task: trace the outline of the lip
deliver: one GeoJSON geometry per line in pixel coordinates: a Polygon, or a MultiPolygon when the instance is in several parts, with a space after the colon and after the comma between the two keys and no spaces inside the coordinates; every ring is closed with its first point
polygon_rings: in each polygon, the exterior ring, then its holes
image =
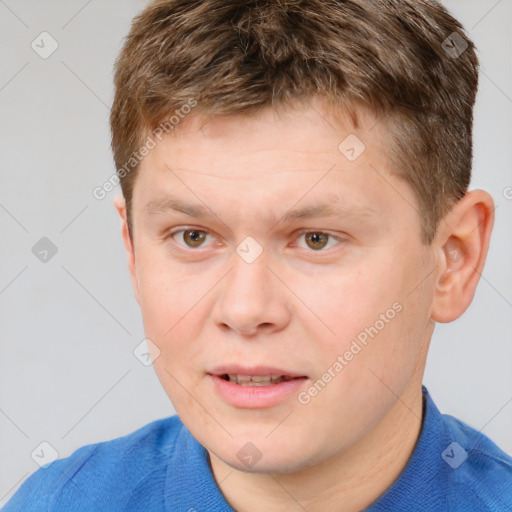
{"type": "Polygon", "coordinates": [[[236,408],[251,409],[264,409],[276,406],[296,395],[309,379],[307,376],[286,370],[273,367],[262,366],[250,367],[243,367],[236,364],[217,367],[206,375],[212,385],[215,393],[225,402],[236,408]],[[280,383],[264,386],[244,386],[232,383],[221,377],[226,374],[232,374],[258,376],[262,376],[271,375],[292,377],[294,380],[285,381],[280,383]]]}

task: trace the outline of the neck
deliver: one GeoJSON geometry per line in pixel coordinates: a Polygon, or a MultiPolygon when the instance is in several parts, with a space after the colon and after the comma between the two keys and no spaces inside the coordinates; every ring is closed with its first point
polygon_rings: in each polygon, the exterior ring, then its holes
{"type": "Polygon", "coordinates": [[[317,512],[328,510],[335,510],[341,512],[357,512],[367,507],[381,495],[394,482],[405,467],[418,439],[422,422],[422,397],[421,384],[406,389],[380,423],[355,445],[345,452],[336,454],[320,464],[300,470],[292,474],[250,473],[236,470],[226,464],[210,452],[210,459],[213,475],[223,494],[232,507],[239,512],[271,512],[283,510],[317,512]]]}

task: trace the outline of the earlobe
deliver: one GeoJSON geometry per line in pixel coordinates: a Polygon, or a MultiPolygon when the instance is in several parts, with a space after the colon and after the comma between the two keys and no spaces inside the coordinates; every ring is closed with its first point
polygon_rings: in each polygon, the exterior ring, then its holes
{"type": "Polygon", "coordinates": [[[453,208],[443,221],[438,234],[439,259],[438,263],[439,273],[435,286],[432,311],[432,320],[439,322],[450,322],[461,316],[471,303],[484,266],[489,246],[490,238],[494,221],[494,203],[491,196],[487,192],[480,190],[475,190],[467,193],[453,208]]]}
{"type": "Polygon", "coordinates": [[[139,290],[138,281],[136,273],[135,255],[133,242],[128,223],[125,199],[121,196],[117,196],[114,200],[114,204],[121,221],[121,232],[124,246],[126,251],[129,271],[135,296],[136,300],[140,305],[139,298],[139,290]]]}

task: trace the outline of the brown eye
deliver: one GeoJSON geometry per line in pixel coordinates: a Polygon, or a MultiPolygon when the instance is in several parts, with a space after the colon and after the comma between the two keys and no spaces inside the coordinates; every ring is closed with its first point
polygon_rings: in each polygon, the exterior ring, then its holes
{"type": "Polygon", "coordinates": [[[327,234],[318,232],[311,232],[305,234],[307,244],[311,249],[318,250],[323,249],[327,244],[329,237],[327,234]]]}
{"type": "Polygon", "coordinates": [[[189,247],[199,247],[206,237],[206,233],[204,231],[194,230],[183,230],[183,239],[189,247]]]}

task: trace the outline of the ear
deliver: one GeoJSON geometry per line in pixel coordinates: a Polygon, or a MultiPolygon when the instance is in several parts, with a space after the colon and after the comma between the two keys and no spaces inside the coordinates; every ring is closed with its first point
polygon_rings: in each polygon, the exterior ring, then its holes
{"type": "Polygon", "coordinates": [[[436,242],[439,248],[439,258],[438,262],[440,271],[435,285],[432,312],[432,320],[439,322],[450,322],[458,318],[464,313],[471,303],[484,266],[489,246],[490,238],[494,222],[494,203],[491,195],[482,190],[475,190],[467,193],[463,198],[459,200],[441,223],[436,242]]]}
{"type": "Polygon", "coordinates": [[[139,297],[139,290],[138,281],[136,273],[134,247],[128,224],[125,199],[121,196],[117,196],[114,200],[114,204],[121,221],[121,232],[124,245],[127,254],[128,266],[136,301],[140,304],[139,297]]]}

